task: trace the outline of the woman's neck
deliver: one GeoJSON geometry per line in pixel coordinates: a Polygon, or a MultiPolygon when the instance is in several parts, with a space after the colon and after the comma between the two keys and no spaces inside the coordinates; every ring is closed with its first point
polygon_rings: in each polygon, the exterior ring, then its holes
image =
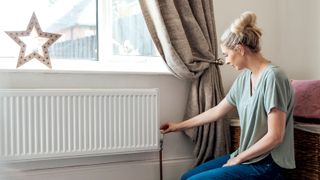
{"type": "Polygon", "coordinates": [[[260,75],[260,74],[270,62],[270,61],[263,57],[260,53],[255,53],[257,54],[252,54],[252,55],[248,57],[248,69],[252,72],[252,76],[257,77],[260,75]]]}

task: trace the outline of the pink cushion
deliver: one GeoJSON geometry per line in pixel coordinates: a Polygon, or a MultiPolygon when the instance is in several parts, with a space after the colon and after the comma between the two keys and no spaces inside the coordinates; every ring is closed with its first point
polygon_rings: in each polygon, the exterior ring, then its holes
{"type": "Polygon", "coordinates": [[[307,118],[313,118],[320,119],[320,80],[292,80],[292,85],[294,89],[295,94],[295,98],[294,115],[295,116],[307,118]]]}

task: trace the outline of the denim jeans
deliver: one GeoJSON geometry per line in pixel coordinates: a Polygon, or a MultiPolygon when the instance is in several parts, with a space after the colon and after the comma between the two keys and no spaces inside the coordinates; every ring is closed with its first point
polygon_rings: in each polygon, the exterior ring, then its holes
{"type": "Polygon", "coordinates": [[[257,180],[282,179],[281,173],[281,168],[275,163],[270,155],[258,162],[250,164],[242,164],[224,167],[221,167],[230,159],[230,155],[226,155],[207,162],[196,167],[185,173],[181,178],[181,180],[213,180],[217,179],[222,180],[257,180]]]}

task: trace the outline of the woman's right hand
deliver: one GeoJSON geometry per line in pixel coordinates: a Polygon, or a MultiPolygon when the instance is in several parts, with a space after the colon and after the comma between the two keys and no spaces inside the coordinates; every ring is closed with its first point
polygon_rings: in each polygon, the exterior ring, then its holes
{"type": "Polygon", "coordinates": [[[177,131],[178,130],[177,128],[177,124],[175,123],[169,122],[167,122],[163,124],[160,126],[160,131],[163,135],[164,134],[177,131]]]}

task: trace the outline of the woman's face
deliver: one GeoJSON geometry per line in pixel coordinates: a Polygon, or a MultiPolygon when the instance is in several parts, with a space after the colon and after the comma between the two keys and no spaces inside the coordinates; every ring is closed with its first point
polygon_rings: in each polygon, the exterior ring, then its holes
{"type": "Polygon", "coordinates": [[[228,64],[235,68],[235,69],[240,70],[244,69],[245,68],[244,61],[244,57],[241,52],[241,49],[238,47],[237,47],[234,49],[230,49],[226,47],[223,45],[221,45],[222,54],[225,60],[226,64],[228,64]]]}

